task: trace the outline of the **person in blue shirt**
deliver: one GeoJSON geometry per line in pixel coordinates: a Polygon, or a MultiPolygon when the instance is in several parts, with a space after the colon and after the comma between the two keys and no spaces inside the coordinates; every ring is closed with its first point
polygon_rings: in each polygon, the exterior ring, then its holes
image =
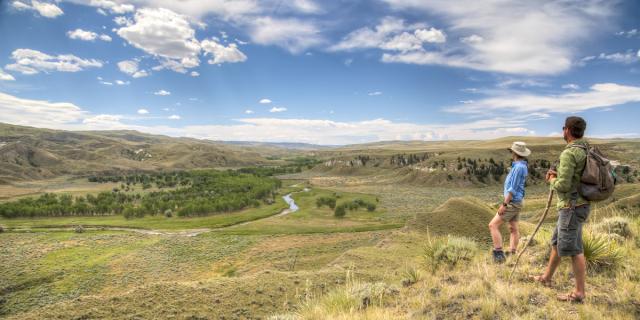
{"type": "Polygon", "coordinates": [[[502,246],[502,239],[499,228],[504,222],[508,222],[510,231],[510,253],[515,254],[518,245],[519,237],[518,223],[520,210],[522,210],[525,193],[525,183],[528,172],[527,158],[531,153],[524,142],[514,142],[509,150],[512,155],[513,164],[511,169],[505,180],[503,193],[504,199],[498,210],[496,215],[491,221],[488,226],[491,234],[494,248],[493,253],[494,262],[500,263],[504,262],[506,258],[502,246]]]}

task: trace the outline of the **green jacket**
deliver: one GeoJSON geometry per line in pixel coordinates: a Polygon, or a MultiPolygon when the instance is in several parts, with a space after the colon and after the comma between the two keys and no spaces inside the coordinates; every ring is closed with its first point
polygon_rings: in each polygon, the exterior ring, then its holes
{"type": "Polygon", "coordinates": [[[558,209],[570,207],[573,192],[576,199],[576,207],[585,204],[589,204],[589,202],[580,196],[577,192],[581,177],[583,171],[586,163],[586,151],[577,147],[571,147],[572,144],[580,144],[585,145],[588,143],[583,139],[577,139],[566,146],[560,156],[560,162],[557,168],[557,178],[550,184],[550,188],[556,191],[558,199],[557,206],[558,209]]]}

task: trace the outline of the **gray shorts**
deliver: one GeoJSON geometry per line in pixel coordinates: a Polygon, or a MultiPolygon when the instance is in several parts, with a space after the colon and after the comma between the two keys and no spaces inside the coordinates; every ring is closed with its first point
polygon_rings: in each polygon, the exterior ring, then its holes
{"type": "Polygon", "coordinates": [[[557,247],[558,255],[562,257],[565,256],[574,256],[583,253],[583,248],[582,233],[583,225],[586,221],[589,215],[590,209],[589,205],[585,205],[574,208],[574,211],[568,208],[559,210],[558,222],[552,237],[552,245],[557,247]]]}

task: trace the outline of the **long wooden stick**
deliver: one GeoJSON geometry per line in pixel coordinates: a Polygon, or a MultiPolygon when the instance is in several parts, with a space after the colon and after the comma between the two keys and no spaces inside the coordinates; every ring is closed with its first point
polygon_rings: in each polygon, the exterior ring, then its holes
{"type": "Polygon", "coordinates": [[[534,238],[534,237],[543,223],[547,215],[550,208],[554,193],[554,190],[550,190],[545,210],[536,227],[532,234],[530,236],[527,242],[523,248],[518,255],[512,270],[508,278],[509,284],[511,281],[511,279],[516,269],[520,259],[523,254],[527,248],[534,238]]]}

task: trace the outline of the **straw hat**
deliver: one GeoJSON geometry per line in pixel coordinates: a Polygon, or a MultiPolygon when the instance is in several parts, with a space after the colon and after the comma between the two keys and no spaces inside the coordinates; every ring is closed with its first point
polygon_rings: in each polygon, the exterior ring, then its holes
{"type": "Polygon", "coordinates": [[[527,157],[531,154],[531,150],[526,147],[526,143],[524,142],[513,142],[512,146],[507,149],[513,152],[522,157],[527,157]]]}

